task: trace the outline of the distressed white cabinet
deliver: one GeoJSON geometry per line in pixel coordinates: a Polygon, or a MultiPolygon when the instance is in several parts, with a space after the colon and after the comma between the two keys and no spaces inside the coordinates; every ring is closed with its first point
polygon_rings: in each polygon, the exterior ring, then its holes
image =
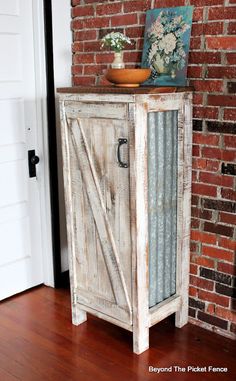
{"type": "Polygon", "coordinates": [[[110,87],[79,88],[59,89],[60,99],[61,121],[68,239],[73,323],[77,325],[84,322],[88,312],[133,332],[134,353],[140,354],[149,347],[149,328],[172,313],[176,313],[176,326],[181,327],[188,322],[188,289],[189,255],[192,127],[191,104],[192,95],[190,89],[160,88],[118,89],[110,87]]]}

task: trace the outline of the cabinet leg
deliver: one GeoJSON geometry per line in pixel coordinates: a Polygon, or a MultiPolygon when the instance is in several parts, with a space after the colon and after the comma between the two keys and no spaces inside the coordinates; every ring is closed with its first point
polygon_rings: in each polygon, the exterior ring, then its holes
{"type": "Polygon", "coordinates": [[[180,328],[187,324],[188,322],[188,304],[186,308],[186,306],[182,306],[180,310],[176,312],[175,317],[175,326],[179,328],[180,328]]]}
{"type": "Polygon", "coordinates": [[[146,328],[138,329],[134,327],[133,332],[133,352],[137,354],[140,354],[149,349],[149,328],[146,328]]]}
{"type": "Polygon", "coordinates": [[[79,325],[86,321],[87,319],[87,313],[79,308],[78,307],[77,305],[72,305],[72,323],[75,325],[79,325]]]}

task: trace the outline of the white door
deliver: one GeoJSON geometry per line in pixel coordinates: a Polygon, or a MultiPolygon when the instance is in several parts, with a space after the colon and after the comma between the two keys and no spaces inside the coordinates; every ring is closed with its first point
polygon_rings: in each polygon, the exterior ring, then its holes
{"type": "Polygon", "coordinates": [[[32,4],[34,0],[0,0],[0,146],[0,300],[44,282],[43,270],[42,241],[42,220],[40,187],[43,180],[42,150],[39,131],[42,127],[39,122],[41,118],[36,95],[36,79],[39,75],[37,68],[34,34],[35,28],[32,4]],[[36,167],[37,177],[29,178],[28,167],[28,150],[34,150],[41,160],[36,167]]]}

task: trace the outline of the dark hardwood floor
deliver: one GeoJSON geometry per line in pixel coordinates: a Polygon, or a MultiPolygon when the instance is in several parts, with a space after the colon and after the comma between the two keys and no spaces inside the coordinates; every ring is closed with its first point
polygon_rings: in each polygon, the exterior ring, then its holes
{"type": "Polygon", "coordinates": [[[69,292],[65,290],[56,290],[42,286],[6,300],[0,304],[0,381],[106,381],[187,380],[213,380],[221,381],[236,380],[236,342],[222,337],[189,324],[181,329],[175,328],[171,318],[164,321],[153,327],[150,331],[150,349],[139,356],[132,354],[132,334],[120,328],[89,315],[88,321],[77,328],[71,324],[69,292]],[[176,366],[185,367],[194,365],[200,367],[211,366],[229,368],[227,373],[204,372],[200,373],[195,372],[149,373],[148,366],[168,368],[176,366]]]}

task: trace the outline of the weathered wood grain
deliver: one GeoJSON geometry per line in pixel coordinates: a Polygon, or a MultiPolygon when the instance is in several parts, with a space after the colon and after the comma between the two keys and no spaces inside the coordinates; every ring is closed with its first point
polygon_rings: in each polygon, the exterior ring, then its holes
{"type": "Polygon", "coordinates": [[[133,330],[132,324],[124,323],[126,322],[117,319],[110,316],[110,311],[108,315],[104,313],[99,310],[99,311],[86,305],[86,306],[82,304],[78,304],[79,308],[91,314],[92,315],[102,319],[116,325],[129,331],[132,332],[132,328],[133,330]]]}
{"type": "MultiPolygon", "coordinates": [[[[131,310],[130,301],[125,281],[125,279],[120,262],[119,251],[116,242],[111,224],[107,214],[107,210],[106,199],[100,186],[99,177],[103,177],[106,173],[104,164],[99,169],[94,166],[101,164],[101,162],[93,160],[99,152],[95,151],[94,158],[87,140],[87,134],[86,127],[81,119],[77,121],[75,119],[72,123],[72,138],[76,154],[77,162],[80,169],[91,209],[99,238],[103,255],[117,305],[128,310],[131,316],[131,310]],[[98,177],[98,170],[101,172],[98,177]]],[[[94,242],[90,236],[90,247],[87,251],[95,254],[97,249],[95,240],[94,242]]],[[[97,268],[94,272],[96,279],[92,280],[93,284],[96,281],[101,269],[97,268]]],[[[111,128],[106,128],[103,124],[103,132],[110,133],[111,128]]],[[[103,150],[103,154],[99,156],[102,161],[107,158],[103,150]]],[[[107,144],[99,145],[99,139],[97,142],[97,146],[107,148],[107,144]]],[[[112,308],[112,313],[119,313],[114,308],[112,308]]],[[[131,267],[128,270],[130,279],[131,267]]],[[[91,221],[88,230],[91,231],[91,221]]],[[[96,258],[91,259],[96,261],[96,258]]],[[[119,199],[117,201],[119,204],[119,199]]]]}
{"type": "Polygon", "coordinates": [[[181,185],[178,197],[179,201],[178,219],[180,227],[178,240],[177,242],[178,246],[177,257],[177,294],[181,296],[181,305],[179,311],[176,312],[176,326],[180,328],[188,322],[188,298],[189,278],[188,273],[189,275],[190,249],[190,234],[191,212],[191,187],[192,165],[192,94],[187,94],[182,105],[181,112],[179,112],[179,128],[180,130],[182,125],[182,152],[180,153],[182,166],[182,172],[180,175],[179,173],[181,185]]]}
{"type": "Polygon", "coordinates": [[[94,310],[99,311],[106,315],[110,316],[122,322],[127,323],[127,325],[131,325],[132,323],[130,312],[127,308],[119,306],[116,301],[113,302],[108,299],[106,299],[98,293],[90,290],[86,290],[77,288],[76,293],[76,303],[86,306],[91,306],[94,310]]]}
{"type": "Polygon", "coordinates": [[[149,286],[148,265],[148,212],[147,177],[147,104],[136,104],[135,119],[135,165],[136,187],[135,195],[136,201],[136,257],[136,273],[135,275],[136,283],[134,291],[135,295],[135,301],[133,305],[134,314],[133,315],[133,349],[136,354],[139,354],[149,348],[149,324],[148,319],[149,301],[148,290],[149,286]]]}
{"type": "Polygon", "coordinates": [[[177,296],[175,295],[165,300],[153,307],[149,310],[149,327],[150,327],[161,321],[170,315],[176,312],[180,309],[181,303],[181,296],[177,296]]]}
{"type": "Polygon", "coordinates": [[[176,313],[176,326],[181,327],[188,322],[188,282],[190,222],[192,118],[191,109],[191,94],[187,88],[186,92],[150,93],[129,92],[122,94],[65,92],[60,94],[61,104],[62,136],[67,214],[67,223],[69,247],[73,323],[78,324],[86,319],[86,310],[102,318],[133,332],[133,348],[135,353],[140,354],[149,347],[149,328],[172,313],[176,313]],[[172,111],[178,111],[178,172],[177,233],[176,294],[149,309],[149,274],[148,267],[149,261],[148,222],[147,117],[149,112],[172,111]],[[121,147],[122,160],[129,162],[129,168],[119,168],[117,161],[117,142],[120,137],[127,138],[129,144],[121,147]]]}
{"type": "MultiPolygon", "coordinates": [[[[60,93],[60,97],[61,101],[79,102],[90,103],[97,103],[98,101],[98,94],[94,93],[89,93],[85,94],[81,93],[60,93]]],[[[126,104],[130,102],[134,102],[135,96],[136,95],[130,94],[123,94],[118,99],[110,94],[99,94],[99,102],[111,103],[116,104],[117,102],[126,104]]]]}
{"type": "Polygon", "coordinates": [[[137,95],[135,96],[136,102],[141,103],[146,103],[147,105],[147,112],[169,111],[173,110],[177,110],[181,108],[182,102],[184,98],[184,93],[171,93],[173,94],[147,95],[137,95]]]}
{"type": "Polygon", "coordinates": [[[85,311],[79,309],[79,308],[74,297],[75,290],[77,286],[76,267],[76,263],[75,242],[74,238],[75,234],[74,227],[74,212],[72,208],[72,192],[71,181],[72,179],[71,174],[70,147],[69,142],[71,138],[68,129],[68,122],[66,118],[65,111],[64,103],[62,101],[60,104],[61,132],[62,142],[63,166],[64,188],[65,193],[66,213],[67,232],[68,248],[68,258],[69,264],[70,284],[71,293],[72,309],[72,321],[74,325],[79,325],[87,320],[87,316],[85,311]]]}
{"type": "Polygon", "coordinates": [[[97,118],[110,119],[127,119],[127,104],[117,103],[110,103],[106,102],[105,104],[92,102],[88,102],[84,103],[84,102],[65,101],[66,112],[67,118],[75,119],[80,118],[94,118],[99,119],[97,118]]]}

